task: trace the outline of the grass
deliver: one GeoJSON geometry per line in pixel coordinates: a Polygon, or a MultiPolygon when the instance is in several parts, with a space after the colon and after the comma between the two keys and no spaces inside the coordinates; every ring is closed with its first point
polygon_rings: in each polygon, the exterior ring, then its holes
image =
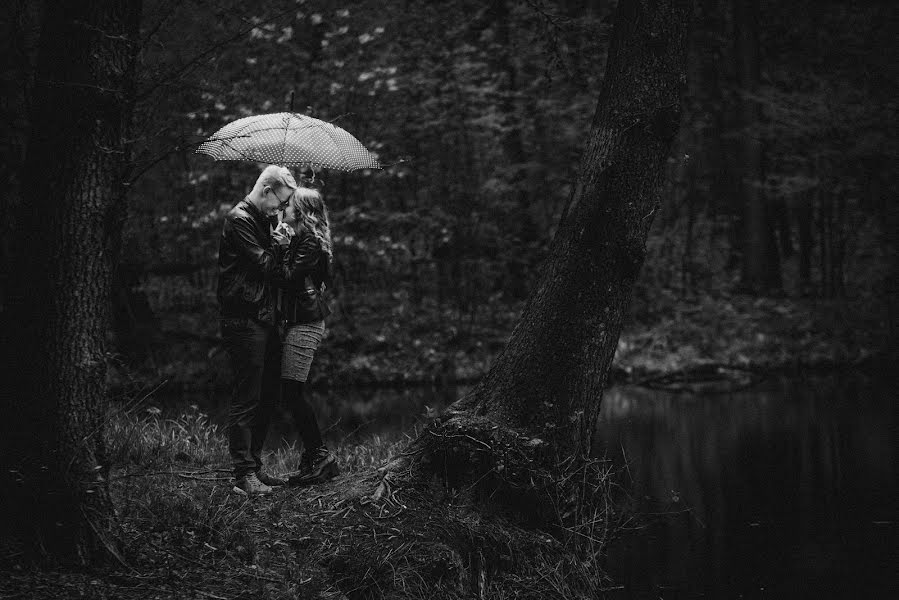
{"type": "MultiPolygon", "coordinates": [[[[113,466],[110,482],[124,563],[85,573],[14,570],[0,587],[0,596],[38,598],[210,598],[217,599],[346,598],[351,600],[375,598],[562,598],[595,597],[607,583],[597,568],[616,521],[607,494],[585,514],[560,516],[560,526],[551,531],[529,529],[477,507],[444,490],[420,489],[401,490],[380,502],[370,498],[379,480],[375,470],[401,451],[409,435],[377,436],[337,449],[342,472],[334,481],[314,487],[281,489],[269,497],[249,498],[232,493],[225,433],[195,406],[184,413],[168,416],[155,409],[127,409],[111,415],[105,435],[113,466]]],[[[300,454],[296,448],[286,446],[266,455],[266,467],[279,474],[296,469],[300,454]]],[[[597,489],[610,490],[602,476],[596,480],[597,489]]]]}
{"type": "Polygon", "coordinates": [[[186,463],[200,466],[225,464],[227,460],[227,446],[222,444],[223,432],[195,405],[191,405],[188,411],[173,417],[163,417],[159,408],[147,408],[140,411],[132,409],[113,413],[107,425],[107,449],[111,463],[121,468],[132,466],[150,467],[186,463]]]}

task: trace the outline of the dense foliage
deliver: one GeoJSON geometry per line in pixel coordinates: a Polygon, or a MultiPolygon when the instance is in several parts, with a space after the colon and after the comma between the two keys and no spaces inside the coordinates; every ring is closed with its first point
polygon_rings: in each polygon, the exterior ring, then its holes
{"type": "MultiPolygon", "coordinates": [[[[144,6],[137,126],[122,266],[115,298],[115,334],[125,373],[203,383],[226,376],[216,345],[215,261],[222,214],[250,188],[258,165],[215,162],[192,151],[203,138],[234,118],[289,108],[336,122],[360,138],[387,166],[378,172],[316,174],[332,212],[338,267],[334,320],[318,366],[321,379],[348,372],[357,380],[411,380],[478,376],[505,341],[531,287],[571,187],[600,83],[614,4],[559,0],[473,2],[266,0],[258,3],[150,0],[144,6]]],[[[621,366],[664,368],[705,361],[779,362],[770,356],[808,352],[818,357],[844,360],[885,346],[894,328],[897,209],[890,199],[896,180],[896,74],[887,52],[896,20],[885,1],[866,4],[704,0],[698,3],[681,135],[671,157],[671,181],[648,243],[649,252],[621,349],[621,366]],[[767,252],[770,276],[764,288],[747,284],[744,265],[758,252],[767,252]],[[726,349],[691,316],[696,308],[740,339],[726,349]],[[746,168],[745,140],[760,140],[760,166],[746,168]],[[750,91],[740,73],[753,55],[758,69],[757,85],[750,91]],[[747,223],[747,203],[764,202],[764,220],[747,223]],[[743,291],[770,296],[762,305],[728,298],[743,291]],[[794,316],[796,325],[772,326],[769,311],[794,316]],[[769,240],[764,248],[747,244],[747,227],[769,240]],[[764,345],[742,336],[754,331],[765,333],[764,345]],[[637,356],[651,339],[652,360],[637,356]],[[758,114],[754,121],[744,118],[747,105],[758,114]]],[[[17,2],[9,22],[10,76],[24,70],[36,44],[34,4],[17,2]]],[[[15,160],[27,130],[28,81],[3,108],[14,131],[2,149],[10,159],[4,173],[13,197],[18,185],[15,160]]]]}

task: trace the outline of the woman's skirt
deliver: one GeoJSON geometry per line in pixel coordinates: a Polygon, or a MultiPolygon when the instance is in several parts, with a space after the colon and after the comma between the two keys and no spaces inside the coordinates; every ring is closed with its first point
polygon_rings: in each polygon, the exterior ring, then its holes
{"type": "Polygon", "coordinates": [[[324,320],[311,323],[287,325],[282,351],[281,372],[281,378],[306,382],[315,352],[321,341],[325,330],[324,320]]]}

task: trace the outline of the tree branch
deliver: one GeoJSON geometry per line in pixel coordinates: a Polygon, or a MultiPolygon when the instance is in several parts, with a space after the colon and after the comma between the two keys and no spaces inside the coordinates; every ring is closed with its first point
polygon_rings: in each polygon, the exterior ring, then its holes
{"type": "Polygon", "coordinates": [[[156,90],[164,84],[182,77],[189,70],[205,58],[214,52],[236,41],[261,25],[273,22],[288,14],[293,12],[296,8],[292,7],[289,9],[281,12],[270,18],[241,30],[236,34],[220,41],[200,53],[185,64],[171,73],[163,77],[144,91],[137,95],[137,100],[140,101],[145,99],[156,90]]]}

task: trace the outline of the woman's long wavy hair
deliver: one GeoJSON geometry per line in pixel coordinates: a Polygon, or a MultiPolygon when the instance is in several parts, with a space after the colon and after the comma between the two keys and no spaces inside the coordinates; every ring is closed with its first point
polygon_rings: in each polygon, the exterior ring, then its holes
{"type": "Polygon", "coordinates": [[[290,197],[295,210],[298,214],[297,225],[302,226],[310,230],[319,242],[322,248],[329,256],[333,256],[329,216],[328,211],[321,194],[317,190],[299,186],[290,197]]]}

